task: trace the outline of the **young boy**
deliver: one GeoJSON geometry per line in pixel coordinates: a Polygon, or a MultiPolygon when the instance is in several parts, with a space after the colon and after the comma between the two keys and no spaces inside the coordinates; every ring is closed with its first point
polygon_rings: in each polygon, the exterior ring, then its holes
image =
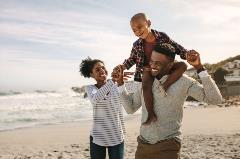
{"type": "MultiPolygon", "coordinates": [[[[147,111],[148,111],[148,116],[147,120],[142,125],[147,125],[157,120],[157,118],[153,110],[153,101],[152,86],[154,79],[151,75],[149,71],[149,64],[154,46],[158,43],[166,43],[170,44],[175,47],[176,52],[182,59],[186,59],[187,50],[175,42],[170,39],[165,33],[156,31],[151,29],[151,22],[144,13],[139,13],[134,15],[131,19],[130,24],[133,32],[139,39],[135,42],[134,42],[130,56],[128,59],[126,59],[122,65],[123,70],[131,68],[136,63],[136,69],[134,77],[134,81],[142,82],[143,94],[147,111]],[[142,75],[140,75],[143,74],[143,78],[142,75]]],[[[166,91],[171,84],[178,80],[187,69],[187,65],[183,62],[175,62],[174,67],[171,73],[168,78],[163,84],[163,89],[166,91]]]]}

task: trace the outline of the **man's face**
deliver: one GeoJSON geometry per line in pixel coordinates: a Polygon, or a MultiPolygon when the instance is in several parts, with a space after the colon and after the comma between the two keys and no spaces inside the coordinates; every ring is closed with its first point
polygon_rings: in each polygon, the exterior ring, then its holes
{"type": "Polygon", "coordinates": [[[153,51],[151,57],[150,64],[152,77],[153,75],[154,77],[160,74],[162,74],[170,67],[171,61],[165,56],[167,55],[157,53],[156,51],[153,51]]]}
{"type": "Polygon", "coordinates": [[[140,19],[136,19],[130,22],[130,23],[132,30],[137,37],[144,39],[146,39],[148,35],[151,31],[150,26],[150,21],[145,20],[142,18],[138,18],[140,19]]]}

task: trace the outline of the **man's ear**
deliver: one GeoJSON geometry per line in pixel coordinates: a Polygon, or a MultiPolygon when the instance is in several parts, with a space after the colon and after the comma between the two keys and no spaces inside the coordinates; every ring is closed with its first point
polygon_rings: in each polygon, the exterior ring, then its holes
{"type": "Polygon", "coordinates": [[[166,70],[171,70],[174,65],[174,62],[169,62],[166,67],[168,69],[166,70]]]}
{"type": "Polygon", "coordinates": [[[149,20],[147,22],[149,28],[151,25],[151,21],[149,20]]]}
{"type": "Polygon", "coordinates": [[[93,75],[93,73],[90,73],[90,77],[94,78],[93,75]]]}
{"type": "Polygon", "coordinates": [[[169,66],[171,70],[174,65],[174,62],[173,61],[169,63],[169,66]]]}

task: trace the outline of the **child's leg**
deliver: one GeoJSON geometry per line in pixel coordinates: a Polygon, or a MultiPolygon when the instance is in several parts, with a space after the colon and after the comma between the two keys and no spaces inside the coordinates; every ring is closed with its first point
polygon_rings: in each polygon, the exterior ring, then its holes
{"type": "Polygon", "coordinates": [[[157,118],[154,112],[153,107],[153,98],[152,87],[154,79],[154,77],[152,76],[150,71],[144,69],[143,74],[142,82],[143,94],[146,108],[148,113],[148,117],[146,121],[142,124],[146,125],[151,124],[149,123],[153,122],[157,120],[157,118]]]}
{"type": "Polygon", "coordinates": [[[165,91],[174,83],[181,77],[186,70],[187,69],[187,65],[183,62],[175,62],[171,71],[171,73],[168,77],[166,81],[163,83],[163,87],[165,90],[165,91]]]}

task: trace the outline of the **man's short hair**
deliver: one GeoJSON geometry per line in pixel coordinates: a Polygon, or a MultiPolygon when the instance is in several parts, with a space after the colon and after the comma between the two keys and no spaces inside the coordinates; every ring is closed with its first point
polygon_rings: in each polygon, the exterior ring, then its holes
{"type": "Polygon", "coordinates": [[[154,48],[154,51],[160,54],[162,54],[166,55],[169,59],[174,61],[176,53],[175,54],[175,49],[171,44],[165,43],[157,43],[154,48]]]}

